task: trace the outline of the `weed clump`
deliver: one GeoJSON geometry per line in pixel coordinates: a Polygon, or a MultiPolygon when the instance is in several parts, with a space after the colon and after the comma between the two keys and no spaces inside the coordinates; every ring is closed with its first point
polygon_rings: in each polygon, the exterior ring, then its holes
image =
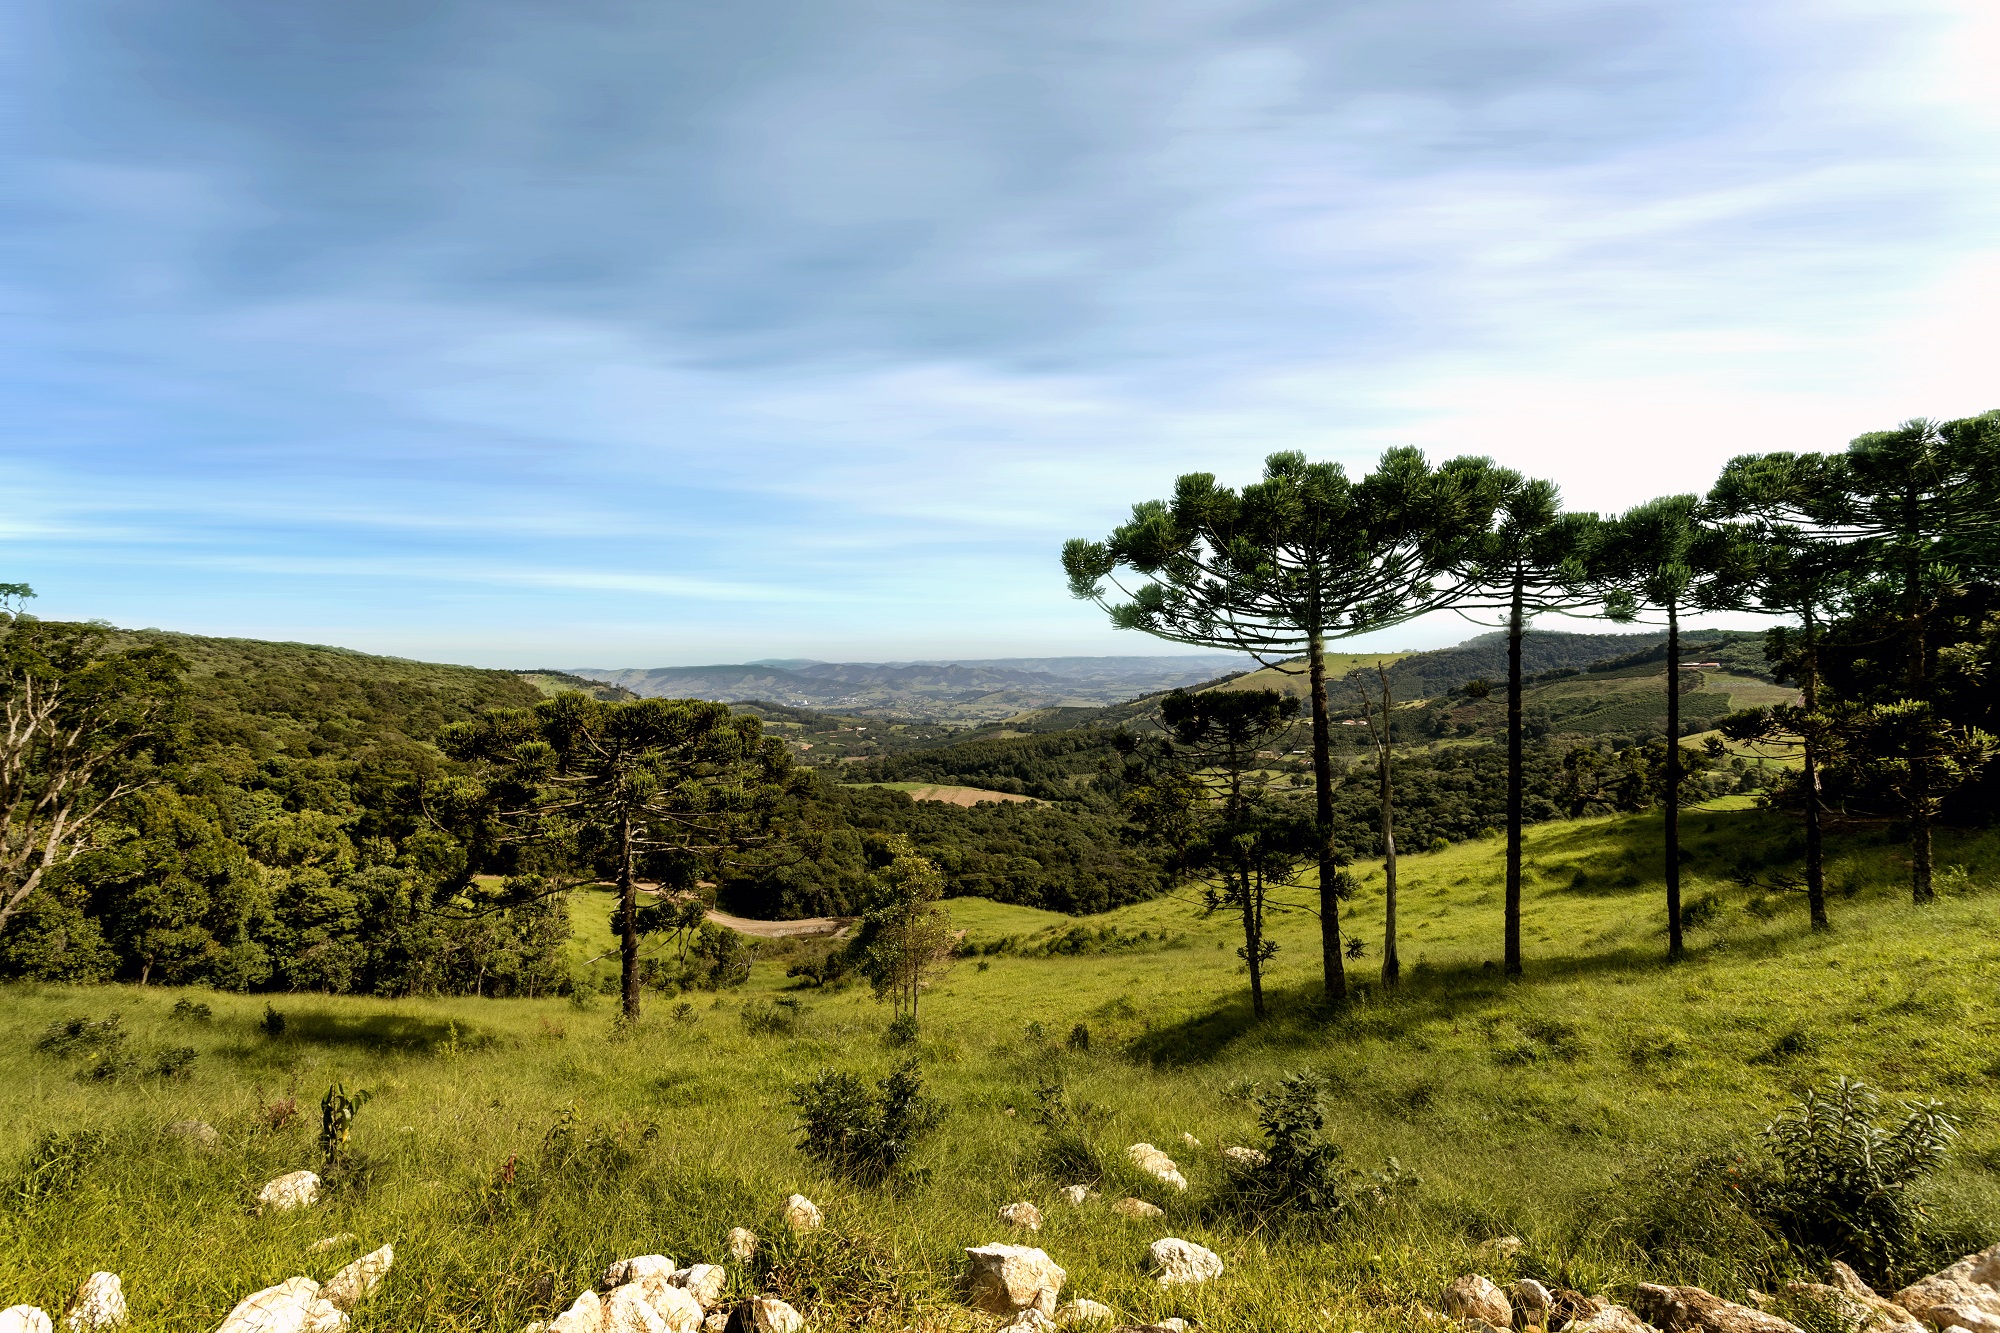
{"type": "Polygon", "coordinates": [[[123,1031],[121,1015],[114,1013],[103,1019],[94,1020],[78,1017],[58,1021],[47,1026],[35,1046],[38,1052],[61,1058],[84,1054],[102,1057],[117,1052],[128,1035],[123,1031]]]}
{"type": "Polygon", "coordinates": [[[67,1196],[81,1185],[90,1169],[104,1157],[108,1144],[106,1136],[96,1129],[45,1132],[25,1154],[10,1181],[7,1192],[26,1205],[67,1196]]]}
{"type": "Polygon", "coordinates": [[[213,1021],[213,1012],[208,1004],[185,998],[178,999],[169,1014],[174,1021],[195,1024],[207,1024],[213,1021]]]}
{"type": "Polygon", "coordinates": [[[1035,1089],[1030,1117],[1042,1132],[1042,1141],[1037,1155],[1039,1167],[1051,1177],[1065,1183],[1095,1184],[1106,1174],[1104,1162],[1087,1131],[1088,1122],[1097,1114],[1097,1107],[1073,1099],[1059,1074],[1045,1074],[1035,1089]]]}
{"type": "Polygon", "coordinates": [[[850,1178],[865,1182],[879,1182],[900,1171],[917,1142],[935,1129],[941,1120],[941,1108],[925,1095],[914,1059],[898,1065],[871,1093],[857,1075],[826,1069],[811,1081],[795,1086],[791,1099],[799,1114],[800,1150],[850,1178]]]}
{"type": "Polygon", "coordinates": [[[1391,1157],[1378,1172],[1361,1172],[1346,1166],[1341,1147],[1324,1139],[1323,1079],[1309,1071],[1283,1074],[1275,1088],[1255,1095],[1265,1145],[1262,1162],[1237,1168],[1223,1188],[1220,1202],[1224,1211],[1247,1215],[1262,1223],[1319,1231],[1329,1230],[1361,1208],[1384,1206],[1416,1188],[1421,1180],[1391,1157]]]}

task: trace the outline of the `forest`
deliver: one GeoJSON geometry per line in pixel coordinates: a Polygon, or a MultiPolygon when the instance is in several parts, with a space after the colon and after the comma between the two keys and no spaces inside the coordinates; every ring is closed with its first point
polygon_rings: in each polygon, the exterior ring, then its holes
{"type": "MultiPolygon", "coordinates": [[[[689,903],[758,917],[863,916],[880,908],[898,856],[928,859],[946,894],[1088,915],[1197,883],[1242,920],[1250,958],[1269,895],[1294,887],[1319,900],[1330,995],[1347,984],[1338,908],[1356,857],[1385,862],[1393,921],[1396,855],[1486,837],[1504,846],[1512,902],[1525,825],[1607,811],[1663,811],[1669,951],[1680,950],[1677,811],[1721,794],[1752,795],[1800,822],[1814,922],[1827,919],[1820,849],[1844,829],[1894,827],[1907,844],[1914,898],[1930,894],[1933,829],[1984,821],[1994,807],[2000,413],[1864,435],[1842,453],[1743,455],[1704,494],[1672,495],[1613,516],[1564,511],[1557,488],[1473,457],[1433,464],[1399,449],[1364,477],[1281,453],[1240,493],[1193,473],[1103,541],[1072,541],[1062,558],[1074,595],[1103,604],[1114,626],[1242,657],[1245,674],[1105,707],[1044,709],[977,729],[846,720],[785,705],[654,699],[560,673],[445,667],[320,648],[41,621],[25,585],[1,585],[0,692],[10,721],[0,794],[0,977],[379,994],[567,994],[570,895],[582,885],[614,885],[628,1005],[641,985],[711,985],[730,971],[639,968],[644,937],[713,935],[689,903]],[[1449,608],[1500,627],[1457,647],[1329,673],[1327,646],[1449,608]],[[955,783],[1032,800],[953,807],[878,784],[955,783]],[[1744,609],[1780,619],[1769,633],[1701,632],[1683,621],[1744,609]],[[1548,615],[1596,616],[1625,633],[1556,634],[1531,627],[1548,615]]],[[[1520,968],[1519,940],[1510,918],[1506,969],[1520,968]]]]}

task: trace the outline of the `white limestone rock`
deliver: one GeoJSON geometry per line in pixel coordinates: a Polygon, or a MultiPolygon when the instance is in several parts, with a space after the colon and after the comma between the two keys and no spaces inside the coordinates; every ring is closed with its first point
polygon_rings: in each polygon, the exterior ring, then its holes
{"type": "Polygon", "coordinates": [[[1168,1237],[1153,1242],[1148,1248],[1148,1262],[1157,1275],[1156,1279],[1162,1286],[1203,1283],[1218,1277],[1223,1273],[1223,1261],[1214,1251],[1180,1238],[1168,1237]]]}
{"type": "Polygon", "coordinates": [[[1553,1297],[1545,1285],[1531,1278],[1523,1278],[1512,1284],[1507,1293],[1511,1305],[1523,1324],[1547,1327],[1549,1315],[1554,1305],[1553,1297]]]}
{"type": "Polygon", "coordinates": [[[969,1265],[967,1280],[970,1303],[991,1314],[1009,1315],[1033,1305],[1045,1314],[1053,1313],[1059,1292],[1068,1275],[1043,1251],[1036,1248],[996,1243],[966,1249],[969,1265]]]}
{"type": "Polygon", "coordinates": [[[727,1284],[727,1272],[719,1266],[710,1264],[696,1264],[676,1271],[668,1279],[672,1285],[684,1291],[697,1302],[704,1314],[715,1309],[727,1284]]]}
{"type": "Polygon", "coordinates": [[[1111,1211],[1122,1217],[1133,1220],[1140,1220],[1164,1217],[1163,1210],[1147,1201],[1132,1197],[1117,1199],[1111,1206],[1111,1211]]]}
{"type": "Polygon", "coordinates": [[[744,1303],[739,1312],[741,1326],[748,1333],[796,1333],[805,1326],[803,1316],[787,1303],[774,1297],[756,1297],[744,1303]]]}
{"type": "Polygon", "coordinates": [[[50,1317],[38,1307],[27,1305],[16,1305],[0,1311],[0,1333],[52,1333],[53,1327],[50,1317]]]}
{"type": "Polygon", "coordinates": [[[677,1267],[671,1258],[658,1254],[648,1254],[621,1259],[609,1265],[600,1277],[599,1290],[605,1292],[656,1274],[671,1274],[677,1267]]]}
{"type": "Polygon", "coordinates": [[[1055,1311],[1054,1322],[1059,1329],[1085,1329],[1110,1324],[1115,1318],[1115,1312],[1108,1306],[1096,1301],[1080,1298],[1066,1303],[1055,1311]]]}
{"type": "Polygon", "coordinates": [[[1000,1325],[997,1333],[1055,1333],[1059,1327],[1052,1318],[1037,1307],[1031,1306],[1020,1311],[1000,1325]]]}
{"type": "Polygon", "coordinates": [[[170,1122],[163,1131],[168,1135],[180,1139],[191,1146],[204,1149],[218,1147],[220,1140],[220,1135],[211,1124],[197,1119],[183,1119],[170,1122]]]}
{"type": "Polygon", "coordinates": [[[1511,1328],[1512,1322],[1512,1308],[1507,1296],[1492,1282],[1480,1274],[1467,1274],[1455,1280],[1444,1292],[1440,1303],[1445,1314],[1470,1323],[1483,1323],[1499,1329],[1511,1328]]]}
{"type": "Polygon", "coordinates": [[[702,1327],[704,1333],[727,1333],[730,1317],[726,1311],[717,1311],[710,1314],[704,1319],[702,1327]]]}
{"type": "Polygon", "coordinates": [[[542,1333],[598,1333],[603,1323],[603,1303],[595,1290],[586,1290],[576,1298],[575,1302],[566,1310],[547,1323],[542,1333]]]}
{"type": "Polygon", "coordinates": [[[998,1211],[999,1220],[1011,1226],[1036,1231],[1040,1229],[1043,1219],[1039,1209],[1031,1202],[1021,1201],[1002,1206],[998,1211]]]}
{"type": "Polygon", "coordinates": [[[668,1333],[697,1333],[707,1312],[697,1299],[684,1288],[674,1282],[674,1274],[655,1273],[631,1285],[629,1289],[638,1292],[657,1316],[668,1333]]]}
{"type": "Polygon", "coordinates": [[[128,1312],[120,1277],[114,1273],[102,1271],[92,1274],[81,1284],[71,1299],[64,1320],[65,1328],[74,1333],[82,1333],[119,1327],[126,1322],[128,1312]]]}
{"type": "Polygon", "coordinates": [[[644,1282],[631,1282],[617,1287],[601,1301],[600,1333],[667,1333],[667,1326],[648,1298],[644,1282]]]}
{"type": "Polygon", "coordinates": [[[244,1299],[226,1316],[216,1333],[336,1333],[347,1326],[347,1316],[321,1297],[319,1284],[309,1277],[295,1276],[281,1283],[261,1290],[244,1299]]]}
{"type": "Polygon", "coordinates": [[[789,1195],[783,1211],[784,1223],[795,1232],[818,1229],[823,1221],[821,1211],[811,1200],[800,1194],[789,1195]]]}
{"type": "Polygon", "coordinates": [[[1127,1148],[1128,1158],[1143,1172],[1178,1190],[1185,1191],[1188,1187],[1188,1183],[1173,1160],[1151,1143],[1136,1143],[1127,1148]]]}
{"type": "Polygon", "coordinates": [[[746,1263],[755,1255],[758,1245],[758,1239],[754,1232],[740,1226],[731,1228],[726,1239],[726,1246],[731,1257],[741,1263],[746,1263]]]}
{"type": "Polygon", "coordinates": [[[336,1272],[321,1288],[321,1296],[338,1309],[349,1312],[375,1289],[394,1264],[393,1245],[385,1245],[356,1259],[336,1272]]]}
{"type": "Polygon", "coordinates": [[[1080,1207],[1090,1200],[1099,1196],[1086,1185],[1077,1184],[1064,1187],[1058,1191],[1060,1197],[1067,1203],[1072,1206],[1080,1207]]]}
{"type": "Polygon", "coordinates": [[[1200,1140],[1191,1133],[1183,1131],[1180,1136],[1182,1142],[1188,1147],[1192,1149],[1200,1149],[1202,1145],[1200,1140]]]}
{"type": "Polygon", "coordinates": [[[281,1212],[309,1206],[317,1202],[320,1193],[321,1181],[316,1174],[308,1170],[300,1170],[276,1177],[265,1184],[258,1194],[258,1212],[281,1212]]]}
{"type": "Polygon", "coordinates": [[[307,1253],[322,1253],[349,1245],[357,1241],[358,1237],[355,1233],[343,1232],[313,1242],[307,1246],[307,1253]]]}
{"type": "Polygon", "coordinates": [[[1232,1166],[1244,1170],[1251,1170],[1263,1167],[1268,1163],[1268,1156],[1260,1150],[1242,1146],[1231,1146],[1223,1149],[1221,1156],[1232,1166]]]}

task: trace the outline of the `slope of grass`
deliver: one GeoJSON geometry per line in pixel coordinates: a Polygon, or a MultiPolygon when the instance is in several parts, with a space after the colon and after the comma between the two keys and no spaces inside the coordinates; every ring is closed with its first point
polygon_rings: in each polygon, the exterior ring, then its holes
{"type": "Polygon", "coordinates": [[[790,1086],[825,1065],[879,1079],[898,1057],[867,989],[787,991],[782,965],[761,961],[743,992],[650,1000],[644,1024],[621,1031],[609,1000],[509,1001],[275,997],[284,1032],[266,1031],[266,998],[123,988],[14,987],[0,1016],[0,1168],[11,1194],[0,1220],[0,1300],[55,1305],[91,1269],[120,1270],[142,1329],[207,1330],[247,1291],[300,1271],[324,1278],[347,1254],[308,1255],[313,1239],[352,1230],[363,1247],[394,1240],[399,1266],[355,1329],[513,1329],[571,1298],[613,1257],[654,1251],[720,1263],[726,1229],[745,1224],[771,1239],[778,1270],[730,1265],[739,1292],[777,1286],[831,1327],[984,1328],[955,1295],[964,1246],[1011,1237],[993,1211],[1014,1198],[1034,1199],[1049,1219],[1035,1240],[1070,1271],[1069,1289],[1137,1319],[1182,1314],[1213,1330],[1411,1328],[1413,1306],[1470,1267],[1616,1293],[1636,1279],[1700,1281],[1728,1295],[1772,1278],[1768,1254],[1701,1223],[1685,1192],[1688,1155],[1748,1137],[1802,1089],[1840,1072],[1864,1077],[1888,1095],[1942,1098],[1965,1134],[1932,1200],[1931,1256],[2000,1238],[2000,996],[1997,992],[2000,838],[1949,837],[1943,902],[1911,908],[1898,847],[1869,831],[1843,831],[1832,863],[1834,933],[1812,936],[1793,887],[1794,828],[1738,802],[1688,813],[1687,900],[1700,906],[1686,963],[1665,967],[1656,816],[1542,825],[1528,835],[1527,979],[1499,979],[1499,843],[1471,842],[1402,862],[1403,985],[1390,994],[1374,980],[1381,914],[1380,868],[1360,864],[1341,924],[1367,942],[1354,1005],[1338,1016],[1318,1009],[1318,922],[1301,908],[1277,916],[1273,1019],[1250,1023],[1232,921],[1181,894],[1082,921],[976,900],[949,904],[975,944],[1086,929],[1152,937],[1143,946],[1066,954],[996,953],[962,961],[924,1001],[923,1074],[948,1113],[904,1188],[866,1189],[830,1177],[791,1147],[790,1086]],[[1331,1133],[1362,1168],[1393,1156],[1422,1182],[1403,1199],[1319,1239],[1257,1226],[1214,1207],[1223,1145],[1257,1142],[1253,1089],[1301,1067],[1327,1077],[1331,1133]],[[364,1190],[343,1191],[306,1213],[258,1218],[246,1206],[265,1178],[315,1164],[316,1097],[337,1079],[375,1090],[356,1124],[355,1147],[374,1162],[364,1190]],[[51,1022],[116,1013],[142,1066],[168,1046],[200,1052],[187,1075],[96,1081],[33,1045],[51,1022]],[[1084,1103],[1106,1201],[1068,1209],[1028,1111],[1038,1083],[1053,1077],[1084,1103]],[[1140,1267],[1145,1244],[1168,1233],[1213,1246],[1230,1268],[1216,1284],[1162,1289],[1140,1267]],[[39,1193],[22,1186],[25,1155],[45,1134],[99,1133],[72,1185],[39,1193]],[[1183,1197],[1131,1174],[1122,1148],[1145,1139],[1178,1159],[1194,1187],[1183,1197]],[[797,1245],[780,1237],[776,1210],[795,1188],[826,1209],[827,1232],[797,1245]],[[223,1141],[202,1153],[159,1132],[182,1116],[212,1121],[223,1141]],[[1120,1221],[1105,1204],[1136,1192],[1168,1209],[1154,1224],[1120,1221]],[[1509,1232],[1529,1242],[1518,1261],[1474,1260],[1472,1246],[1509,1232]],[[172,1017],[181,997],[211,1005],[209,1023],[172,1017]],[[275,1128],[270,1103],[290,1096],[307,1114],[275,1128]]]}

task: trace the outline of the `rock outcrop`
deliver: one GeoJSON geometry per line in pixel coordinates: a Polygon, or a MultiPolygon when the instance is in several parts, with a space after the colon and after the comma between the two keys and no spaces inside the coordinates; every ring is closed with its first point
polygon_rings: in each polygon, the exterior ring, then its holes
{"type": "Polygon", "coordinates": [[[1893,1302],[1921,1321],[1943,1328],[1956,1325],[1975,1333],[2000,1333],[2000,1244],[1963,1258],[1939,1272],[1920,1279],[1894,1294],[1893,1302]]]}
{"type": "Polygon", "coordinates": [[[1178,1285],[1202,1283],[1221,1276],[1224,1262],[1214,1251],[1180,1238],[1168,1237],[1152,1242],[1147,1251],[1148,1263],[1160,1285],[1178,1285]]]}
{"type": "Polygon", "coordinates": [[[1640,1318],[1668,1333],[1802,1333],[1795,1325],[1772,1314],[1720,1298],[1700,1287],[1640,1283],[1635,1290],[1632,1309],[1640,1318]]]}
{"type": "Polygon", "coordinates": [[[1143,1172],[1178,1190],[1185,1191],[1188,1187],[1187,1182],[1174,1161],[1162,1151],[1150,1143],[1138,1143],[1130,1146],[1127,1151],[1129,1159],[1143,1172]]]}
{"type": "Polygon", "coordinates": [[[1049,1315],[1055,1309],[1056,1299],[1067,1275],[1043,1250],[1028,1247],[995,1243],[966,1249],[969,1265],[967,1277],[968,1298],[973,1306],[992,1314],[1009,1315],[1031,1306],[1049,1315]]]}
{"type": "Polygon", "coordinates": [[[318,1200],[321,1184],[320,1177],[308,1170],[300,1170],[276,1177],[265,1184],[257,1195],[259,1212],[282,1212],[312,1205],[318,1200]]]}
{"type": "Polygon", "coordinates": [[[92,1274],[81,1284],[70,1300],[64,1318],[64,1327],[72,1333],[92,1333],[121,1326],[126,1322],[128,1312],[119,1276],[113,1272],[101,1271],[92,1274]]]}

